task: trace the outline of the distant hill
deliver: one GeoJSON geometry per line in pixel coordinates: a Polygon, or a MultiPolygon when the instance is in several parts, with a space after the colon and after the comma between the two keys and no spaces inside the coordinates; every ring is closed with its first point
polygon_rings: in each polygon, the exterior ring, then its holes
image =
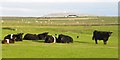
{"type": "Polygon", "coordinates": [[[46,17],[65,17],[69,15],[78,15],[80,14],[72,13],[60,12],[62,13],[53,13],[43,16],[46,17]]]}
{"type": "Polygon", "coordinates": [[[71,15],[84,16],[97,16],[93,14],[86,14],[74,13],[62,12],[58,13],[52,13],[42,16],[45,17],[68,17],[66,16],[71,15]]]}

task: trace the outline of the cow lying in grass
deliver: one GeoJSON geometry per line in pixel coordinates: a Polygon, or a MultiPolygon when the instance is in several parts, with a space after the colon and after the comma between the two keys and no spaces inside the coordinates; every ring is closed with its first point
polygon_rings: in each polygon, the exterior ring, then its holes
{"type": "Polygon", "coordinates": [[[59,38],[55,41],[58,43],[73,43],[73,38],[69,36],[61,34],[57,37],[59,38]]]}
{"type": "Polygon", "coordinates": [[[34,34],[31,34],[27,33],[24,37],[23,39],[26,40],[39,40],[39,39],[38,35],[34,34]]]}
{"type": "Polygon", "coordinates": [[[42,33],[37,35],[38,34],[31,34],[27,33],[24,37],[23,39],[26,40],[44,40],[45,38],[48,34],[48,32],[46,32],[42,33]]]}
{"type": "Polygon", "coordinates": [[[45,43],[56,43],[57,37],[51,35],[47,35],[45,39],[45,43]]]}
{"type": "MultiPolygon", "coordinates": [[[[38,34],[39,35],[33,34],[26,34],[23,39],[28,40],[38,40],[42,39],[45,40],[45,43],[73,43],[73,39],[69,36],[61,34],[58,36],[58,38],[54,36],[50,35],[48,35],[48,32],[44,32],[46,33],[38,34]]],[[[22,37],[23,33],[18,33],[20,34],[10,34],[6,36],[5,37],[3,41],[2,42],[3,44],[8,43],[9,44],[10,43],[14,43],[16,41],[22,41],[22,37]]],[[[56,34],[55,33],[55,35],[56,35],[56,34]]]]}
{"type": "Polygon", "coordinates": [[[60,34],[58,37],[58,38],[54,36],[50,35],[47,35],[45,39],[45,43],[73,43],[73,41],[72,37],[66,35],[60,34]]]}
{"type": "Polygon", "coordinates": [[[45,33],[38,34],[39,40],[45,40],[45,39],[48,34],[48,32],[43,32],[45,33]]]}
{"type": "Polygon", "coordinates": [[[3,38],[5,39],[3,41],[2,39],[2,44],[6,44],[13,43],[16,41],[22,41],[22,37],[23,33],[19,33],[17,34],[9,34],[3,38]]]}
{"type": "Polygon", "coordinates": [[[16,38],[15,41],[23,41],[22,37],[24,33],[16,33],[18,34],[14,34],[15,38],[16,38]]]}
{"type": "Polygon", "coordinates": [[[15,41],[14,37],[13,39],[6,39],[2,40],[2,44],[7,44],[16,42],[15,41]]]}
{"type": "Polygon", "coordinates": [[[93,33],[92,41],[93,40],[95,40],[95,43],[98,44],[97,40],[103,40],[104,44],[107,44],[107,42],[112,33],[112,32],[100,31],[95,30],[93,33]]]}

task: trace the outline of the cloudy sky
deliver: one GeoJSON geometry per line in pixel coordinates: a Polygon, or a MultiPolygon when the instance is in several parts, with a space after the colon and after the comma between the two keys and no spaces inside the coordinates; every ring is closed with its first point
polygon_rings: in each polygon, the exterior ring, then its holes
{"type": "Polygon", "coordinates": [[[0,16],[42,16],[52,13],[68,12],[76,13],[85,14],[103,15],[108,16],[117,16],[118,12],[118,0],[1,0],[0,3],[0,16]]]}

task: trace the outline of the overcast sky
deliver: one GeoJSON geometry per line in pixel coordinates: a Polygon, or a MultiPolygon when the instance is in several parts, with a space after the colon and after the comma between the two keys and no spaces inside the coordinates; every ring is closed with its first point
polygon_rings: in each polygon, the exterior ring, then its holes
{"type": "Polygon", "coordinates": [[[118,0],[1,0],[0,2],[1,6],[0,4],[0,9],[1,11],[0,16],[42,16],[52,13],[68,12],[70,12],[74,13],[72,12],[83,14],[87,14],[102,15],[117,16],[118,12],[118,0]]]}

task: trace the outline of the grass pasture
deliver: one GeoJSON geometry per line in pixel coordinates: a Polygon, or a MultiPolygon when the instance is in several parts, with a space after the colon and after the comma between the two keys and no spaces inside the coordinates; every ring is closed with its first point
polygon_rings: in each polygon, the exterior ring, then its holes
{"type": "Polygon", "coordinates": [[[40,19],[32,18],[13,18],[15,17],[9,18],[5,17],[1,20],[3,20],[2,25],[2,27],[8,27],[18,29],[14,31],[10,30],[2,29],[2,39],[3,39],[5,35],[9,34],[14,33],[24,32],[24,36],[27,33],[33,33],[38,34],[44,32],[49,32],[49,35],[60,34],[62,33],[63,34],[71,36],[74,40],[74,42],[69,44],[65,43],[43,43],[45,42],[41,40],[35,41],[28,41],[24,40],[21,42],[15,42],[15,44],[2,44],[2,57],[5,58],[118,58],[118,30],[117,21],[117,17],[97,17],[97,20],[96,17],[91,17],[96,19],[85,19],[73,18],[69,19],[61,18],[57,19],[59,18],[39,18],[40,19]],[[112,31],[113,33],[109,39],[108,44],[106,45],[104,45],[102,41],[98,41],[99,44],[96,45],[92,39],[92,33],[94,29],[98,30],[107,31],[112,31]],[[76,36],[80,36],[81,37],[77,39],[76,36]],[[96,25],[97,23],[97,27],[96,25]]]}

